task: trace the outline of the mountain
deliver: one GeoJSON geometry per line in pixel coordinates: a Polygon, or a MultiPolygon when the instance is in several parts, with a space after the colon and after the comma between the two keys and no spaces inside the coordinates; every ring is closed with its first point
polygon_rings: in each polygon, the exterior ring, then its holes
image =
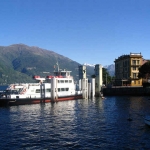
{"type": "MultiPolygon", "coordinates": [[[[115,64],[110,64],[112,65],[107,65],[102,67],[106,68],[110,76],[114,76],[115,74],[115,64]]],[[[95,65],[96,64],[91,64],[86,63],[82,64],[85,65],[87,67],[93,67],[94,69],[95,65]]]]}
{"type": "MultiPolygon", "coordinates": [[[[29,46],[22,44],[13,44],[15,45],[5,46],[0,46],[0,84],[6,84],[24,82],[35,82],[32,78],[33,75],[40,75],[41,77],[45,77],[48,75],[52,75],[57,62],[59,63],[60,70],[61,69],[65,69],[71,71],[72,71],[71,75],[74,76],[75,80],[78,80],[78,67],[80,64],[66,57],[56,53],[50,50],[48,50],[33,46],[29,46]]],[[[91,76],[94,72],[94,69],[88,66],[87,71],[87,76],[91,76]]]]}
{"type": "Polygon", "coordinates": [[[104,66],[104,68],[106,68],[109,73],[110,76],[115,76],[115,64],[111,64],[111,65],[104,66]]]}

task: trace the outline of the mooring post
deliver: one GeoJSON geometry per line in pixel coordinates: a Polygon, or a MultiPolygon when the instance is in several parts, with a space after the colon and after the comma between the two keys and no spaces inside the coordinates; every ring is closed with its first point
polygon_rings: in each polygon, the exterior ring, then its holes
{"type": "Polygon", "coordinates": [[[51,101],[54,102],[58,100],[58,96],[57,87],[57,77],[56,79],[55,77],[51,79],[51,101]]]}
{"type": "Polygon", "coordinates": [[[90,93],[92,93],[92,97],[96,96],[95,95],[95,78],[92,78],[92,84],[91,88],[92,92],[90,93]]]}

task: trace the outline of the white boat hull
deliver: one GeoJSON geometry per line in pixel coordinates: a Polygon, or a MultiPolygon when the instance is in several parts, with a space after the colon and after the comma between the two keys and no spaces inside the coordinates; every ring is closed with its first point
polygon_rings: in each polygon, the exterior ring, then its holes
{"type": "Polygon", "coordinates": [[[82,98],[82,91],[78,90],[77,89],[76,85],[74,84],[74,80],[70,75],[70,71],[64,71],[55,71],[54,74],[56,76],[48,76],[48,78],[40,78],[40,76],[34,76],[35,79],[38,80],[38,83],[23,83],[17,84],[19,83],[9,85],[9,87],[3,94],[0,99],[0,106],[5,105],[13,105],[30,104],[41,103],[50,102],[54,102],[68,100],[73,100],[82,98]]]}

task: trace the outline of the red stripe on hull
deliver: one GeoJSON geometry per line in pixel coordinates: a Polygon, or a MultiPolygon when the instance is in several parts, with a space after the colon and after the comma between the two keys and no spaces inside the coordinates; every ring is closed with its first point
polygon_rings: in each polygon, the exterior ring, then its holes
{"type": "Polygon", "coordinates": [[[70,100],[81,99],[83,97],[81,96],[74,96],[70,97],[59,97],[57,101],[63,101],[70,100]]]}
{"type": "Polygon", "coordinates": [[[52,101],[51,98],[40,99],[40,98],[35,99],[34,97],[34,99],[30,98],[22,99],[0,99],[0,106],[10,106],[19,105],[32,104],[47,103],[51,102],[66,101],[71,100],[82,99],[82,95],[78,95],[74,96],[64,97],[60,97],[57,99],[52,101]]]}

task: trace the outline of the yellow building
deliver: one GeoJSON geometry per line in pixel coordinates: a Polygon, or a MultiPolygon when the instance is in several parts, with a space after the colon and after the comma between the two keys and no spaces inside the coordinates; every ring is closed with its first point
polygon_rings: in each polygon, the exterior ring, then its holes
{"type": "Polygon", "coordinates": [[[143,63],[143,55],[142,57],[141,53],[130,53],[130,55],[123,55],[114,60],[115,64],[115,84],[119,86],[142,86],[142,79],[140,79],[138,78],[138,74],[139,70],[138,69],[143,63]]]}

